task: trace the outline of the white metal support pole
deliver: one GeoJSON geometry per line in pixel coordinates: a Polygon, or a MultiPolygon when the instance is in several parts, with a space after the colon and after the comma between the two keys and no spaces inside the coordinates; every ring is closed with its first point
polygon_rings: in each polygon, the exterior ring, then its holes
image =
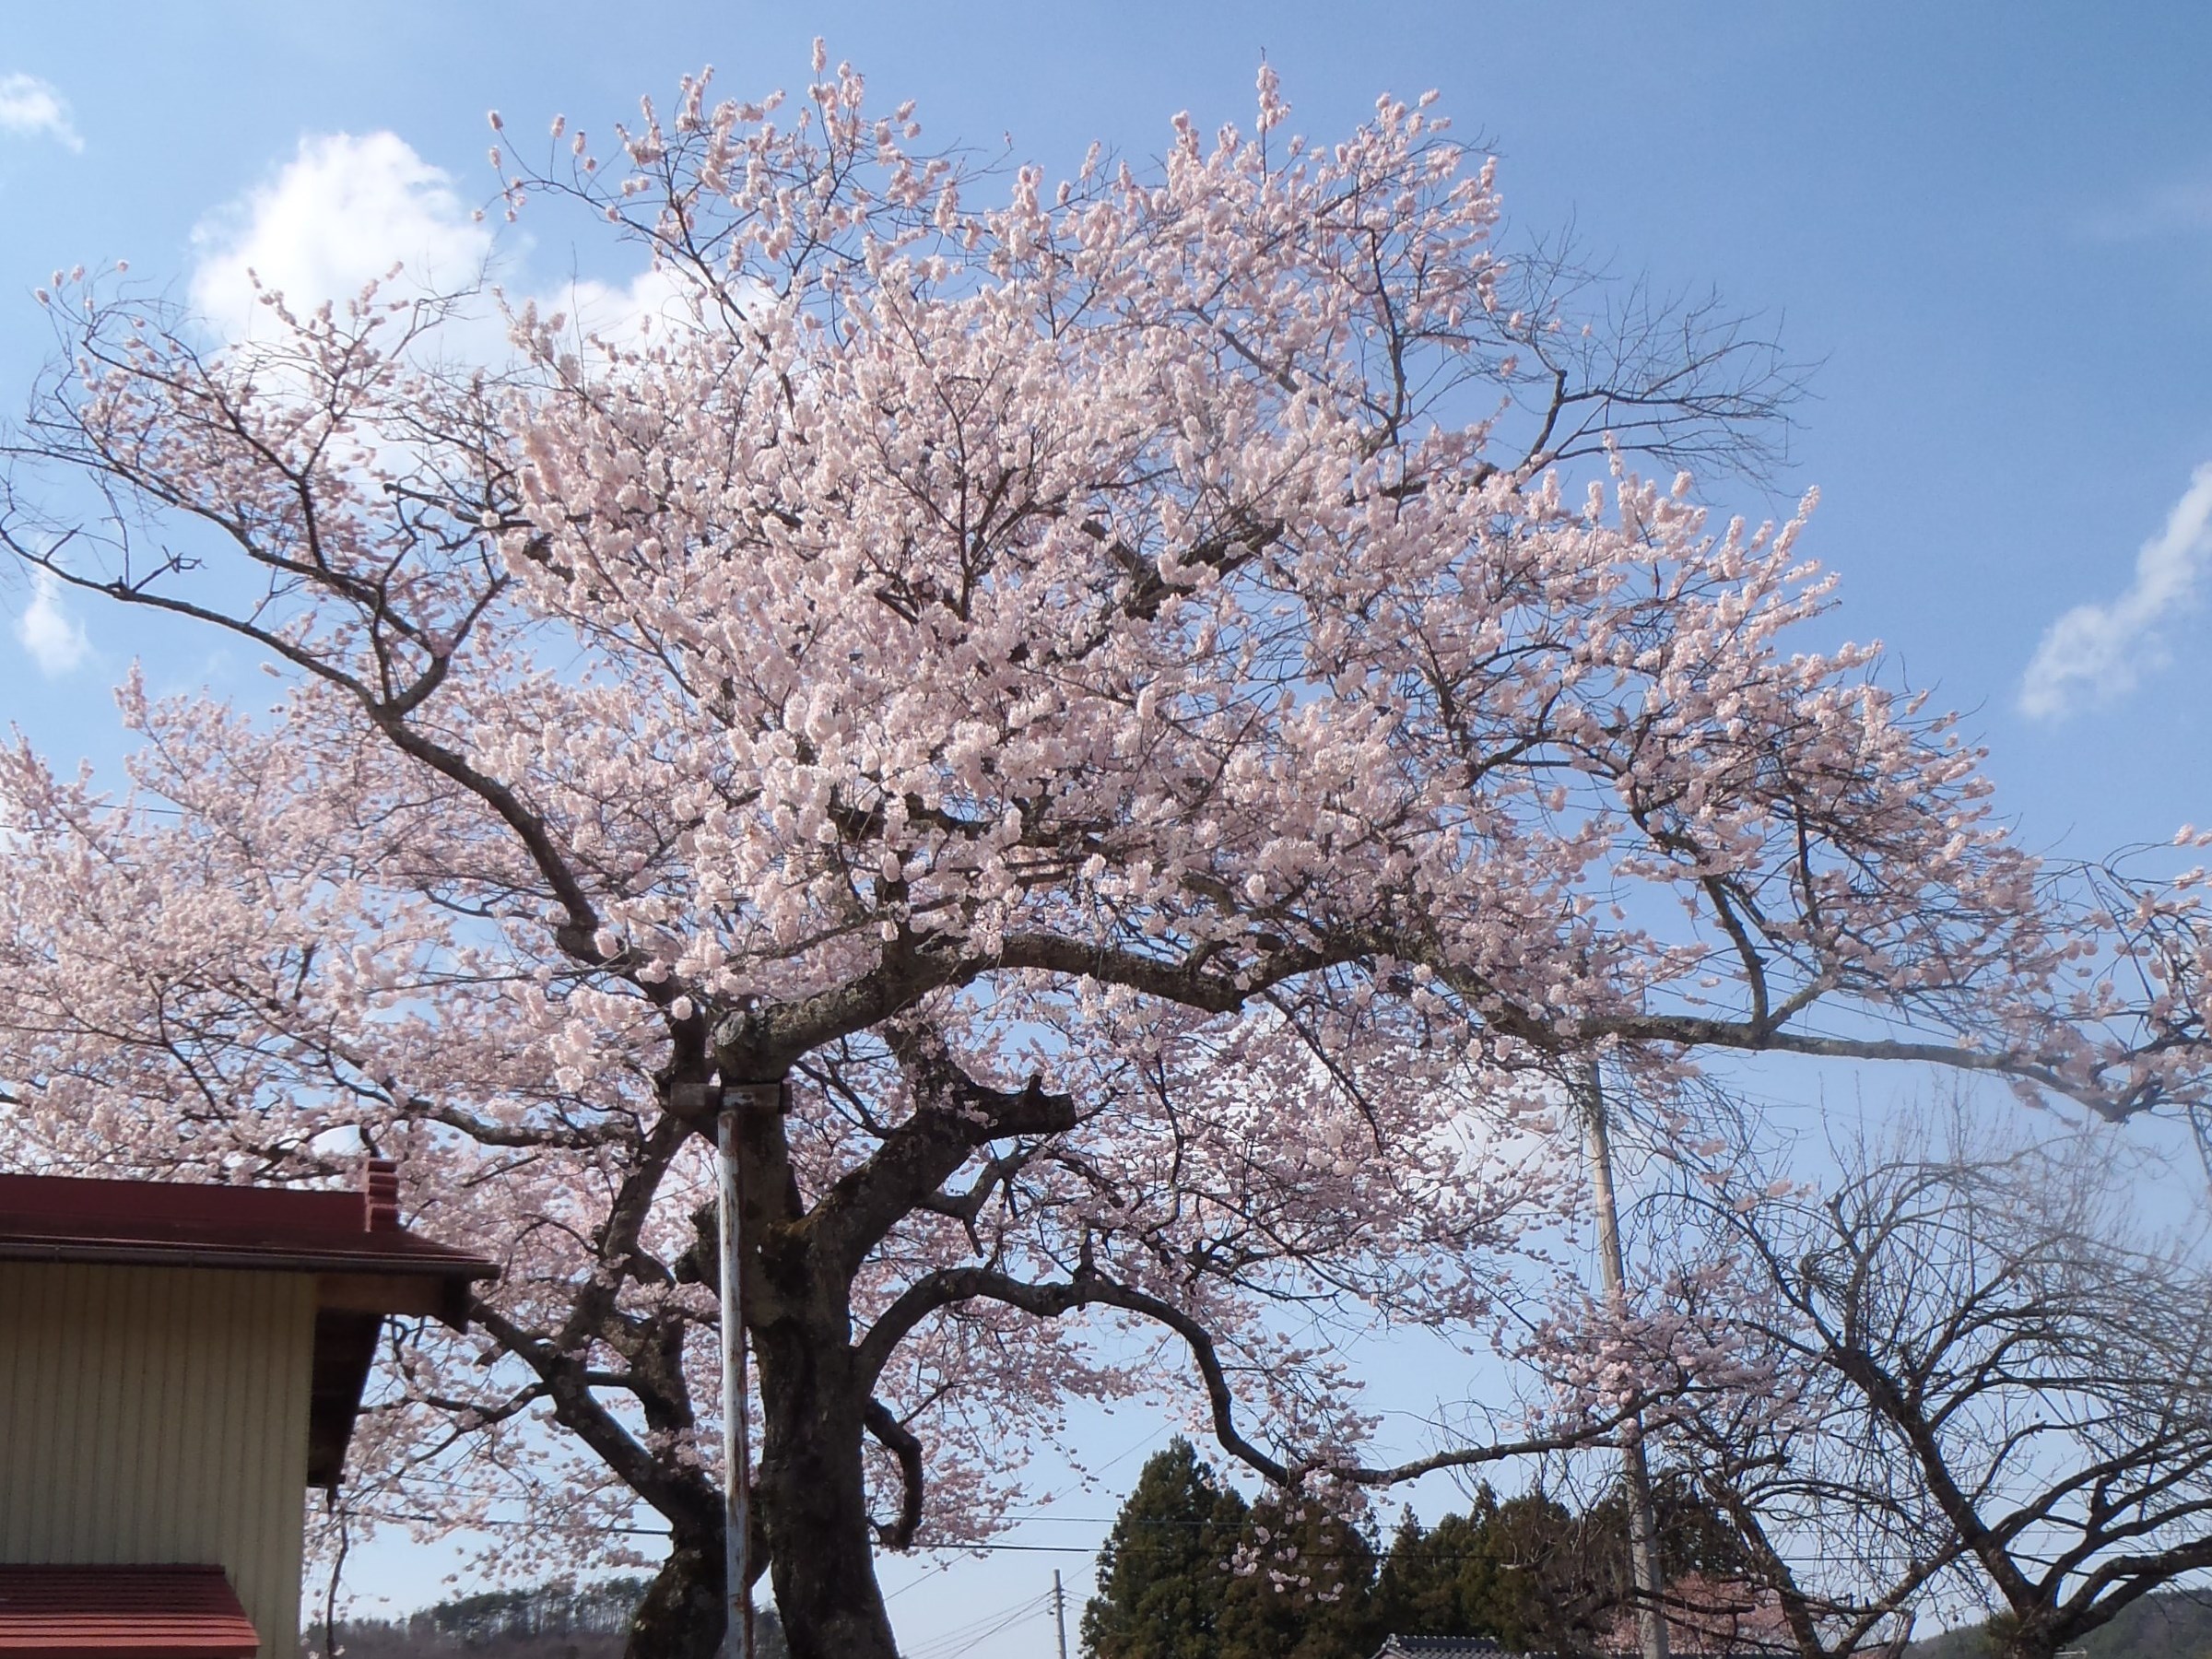
{"type": "MultiPolygon", "coordinates": [[[[1669,1659],[1662,1571],[1653,1500],[1639,1413],[1621,1425],[1619,1442],[1628,1493],[1631,1570],[1635,1589],[1641,1659],[1669,1659]]],[[[1602,1075],[1595,1060],[1588,1063],[1583,1083],[1583,1111],[1599,1234],[1600,1267],[1608,1306],[1617,1318],[1626,1312],[1625,1258],[1620,1233],[1602,1075]]]]}
{"type": "Polygon", "coordinates": [[[726,1618],[724,1652],[728,1659],[754,1659],[754,1612],[750,1589],[749,1418],[743,1293],[739,1120],[726,1092],[717,1123],[720,1238],[720,1307],[725,1510],[724,1546],[726,1618]]]}

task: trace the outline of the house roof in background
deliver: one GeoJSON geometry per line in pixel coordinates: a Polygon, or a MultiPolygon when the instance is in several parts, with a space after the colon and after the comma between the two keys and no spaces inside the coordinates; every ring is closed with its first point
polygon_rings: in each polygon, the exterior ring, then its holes
{"type": "Polygon", "coordinates": [[[0,1174],[0,1259],[84,1262],[446,1277],[466,1282],[497,1277],[495,1264],[408,1232],[397,1221],[395,1180],[389,1165],[371,1162],[363,1189],[349,1192],[25,1174],[0,1174]]]}
{"type": "Polygon", "coordinates": [[[262,1641],[219,1566],[173,1565],[0,1565],[0,1654],[9,1659],[94,1659],[98,1655],[128,1655],[132,1659],[254,1659],[262,1641]]]}

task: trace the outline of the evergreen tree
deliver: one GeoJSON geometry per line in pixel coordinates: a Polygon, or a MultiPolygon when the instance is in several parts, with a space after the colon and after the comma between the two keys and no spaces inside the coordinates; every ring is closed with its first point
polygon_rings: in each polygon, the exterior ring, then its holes
{"type": "Polygon", "coordinates": [[[1222,1484],[1188,1441],[1178,1438],[1146,1464],[1099,1557],[1100,1594],[1088,1604],[1081,1624],[1081,1647],[1088,1659],[1218,1659],[1218,1634],[1226,1591],[1232,1579],[1230,1562],[1247,1519],[1247,1504],[1234,1489],[1222,1484]]]}
{"type": "MultiPolygon", "coordinates": [[[[1631,1595],[1626,1498],[1615,1490],[1579,1513],[1541,1490],[1501,1499],[1484,1485],[1467,1512],[1448,1514],[1428,1530],[1408,1511],[1383,1558],[1356,1524],[1272,1494],[1249,1506],[1180,1438],[1148,1462],[1119,1514],[1100,1558],[1100,1594],[1088,1605],[1081,1630],[1085,1659],[1366,1659],[1386,1635],[1488,1637],[1510,1652],[1597,1653],[1610,1646],[1631,1595]]],[[[1742,1547],[1727,1525],[1680,1477],[1662,1476],[1653,1485],[1664,1570],[1670,1583],[1694,1574],[1726,1583],[1743,1576],[1742,1547]]]]}
{"type": "Polygon", "coordinates": [[[1244,1529],[1239,1571],[1227,1588],[1221,1615],[1218,1659],[1366,1659],[1380,1640],[1374,1630],[1371,1601],[1377,1558],[1373,1545],[1354,1524],[1320,1510],[1271,1496],[1253,1505],[1244,1529]]]}
{"type": "MultiPolygon", "coordinates": [[[[1371,1627],[1379,1634],[1488,1637],[1509,1650],[1591,1653],[1609,1644],[1611,1628],[1632,1599],[1627,1500],[1618,1489],[1578,1514],[1546,1494],[1534,1492],[1501,1500],[1485,1485],[1467,1513],[1448,1515],[1428,1531],[1409,1512],[1395,1533],[1375,1583],[1371,1627]]],[[[1724,1520],[1678,1476],[1663,1476],[1653,1484],[1664,1576],[1671,1583],[1694,1573],[1724,1582],[1743,1577],[1746,1565],[1740,1543],[1724,1520]]]]}
{"type": "Polygon", "coordinates": [[[1430,1531],[1409,1515],[1402,1522],[1379,1575],[1374,1596],[1374,1626],[1382,1634],[1491,1637],[1507,1649],[1578,1651],[1591,1646],[1593,1600],[1587,1524],[1548,1496],[1532,1493],[1500,1500],[1486,1484],[1467,1514],[1447,1514],[1430,1531]]]}
{"type": "MultiPolygon", "coordinates": [[[[1695,1574],[1719,1580],[1741,1579],[1750,1571],[1750,1562],[1738,1534],[1726,1519],[1698,1492],[1693,1482],[1680,1469],[1657,1472],[1653,1481],[1653,1500],[1659,1539],[1663,1578],[1668,1583],[1695,1574]]],[[[1626,1562],[1628,1544],[1628,1504],[1625,1491],[1617,1487],[1589,1511],[1589,1518],[1626,1562]]]]}

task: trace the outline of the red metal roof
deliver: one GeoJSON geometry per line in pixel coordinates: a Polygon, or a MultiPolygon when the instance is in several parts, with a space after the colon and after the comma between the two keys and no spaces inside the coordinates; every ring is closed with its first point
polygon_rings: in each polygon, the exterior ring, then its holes
{"type": "Polygon", "coordinates": [[[92,1659],[98,1655],[130,1655],[134,1659],[255,1659],[261,1640],[218,1565],[0,1565],[0,1653],[10,1659],[92,1659]]]}
{"type": "Polygon", "coordinates": [[[325,1272],[423,1274],[470,1280],[497,1277],[493,1264],[407,1232],[398,1225],[395,1180],[388,1165],[371,1164],[363,1190],[339,1192],[0,1173],[0,1259],[94,1261],[177,1265],[267,1267],[325,1272]]]}

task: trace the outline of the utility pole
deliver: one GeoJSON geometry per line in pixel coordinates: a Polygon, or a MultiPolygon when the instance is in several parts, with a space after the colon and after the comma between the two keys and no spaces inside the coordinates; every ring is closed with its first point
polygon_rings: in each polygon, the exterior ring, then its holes
{"type": "MultiPolygon", "coordinates": [[[[1629,1500],[1630,1540],[1641,1659],[1669,1659],[1664,1591],[1653,1495],[1639,1412],[1621,1424],[1619,1444],[1629,1500]]],[[[1617,1318],[1626,1314],[1625,1257],[1620,1236],[1606,1102],[1600,1068],[1594,1058],[1586,1064],[1582,1088],[1584,1123],[1599,1233],[1600,1271],[1609,1308],[1617,1318]]]]}
{"type": "Polygon", "coordinates": [[[1060,1571],[1056,1569],[1053,1573],[1053,1601],[1057,1638],[1058,1659],[1067,1659],[1067,1646],[1065,1616],[1065,1598],[1060,1571]]]}
{"type": "Polygon", "coordinates": [[[784,1084],[742,1084],[723,1088],[717,1120],[722,1410],[724,1478],[725,1659],[754,1659],[756,1644],[755,1611],[750,1589],[751,1565],[749,1413],[743,1286],[741,1103],[759,1109],[781,1110],[784,1084]]]}

